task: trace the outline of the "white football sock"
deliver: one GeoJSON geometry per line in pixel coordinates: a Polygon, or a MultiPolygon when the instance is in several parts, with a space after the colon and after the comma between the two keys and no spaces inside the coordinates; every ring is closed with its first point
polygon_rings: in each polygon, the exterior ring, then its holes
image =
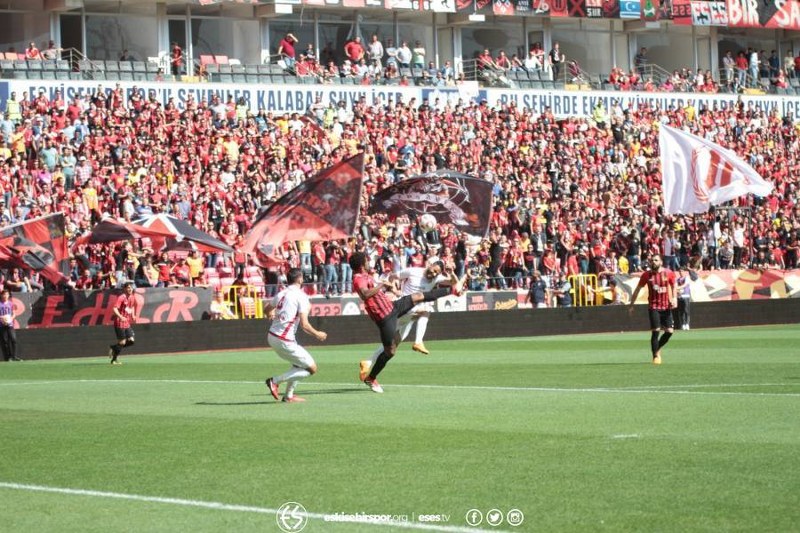
{"type": "Polygon", "coordinates": [[[413,326],[416,321],[417,320],[411,320],[404,325],[400,335],[401,342],[405,340],[409,335],[413,326]]]}
{"type": "Polygon", "coordinates": [[[373,367],[377,360],[380,355],[384,351],[384,347],[381,345],[375,350],[370,358],[371,367],[372,365],[373,367]]]}
{"type": "Polygon", "coordinates": [[[289,371],[279,376],[274,377],[273,380],[276,383],[280,383],[290,381],[294,381],[306,378],[310,375],[310,372],[304,368],[292,367],[289,371]]]}
{"type": "Polygon", "coordinates": [[[296,380],[292,380],[287,383],[287,385],[285,393],[285,397],[292,397],[294,394],[294,392],[297,382],[296,380]]]}
{"type": "Polygon", "coordinates": [[[416,321],[417,325],[416,328],[416,337],[415,344],[423,344],[424,335],[426,331],[429,318],[426,316],[420,316],[416,321]]]}

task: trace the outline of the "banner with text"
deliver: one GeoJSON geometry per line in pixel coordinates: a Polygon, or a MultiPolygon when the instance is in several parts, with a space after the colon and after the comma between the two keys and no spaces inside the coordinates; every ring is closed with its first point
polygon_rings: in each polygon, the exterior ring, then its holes
{"type": "MultiPolygon", "coordinates": [[[[235,99],[244,98],[254,113],[261,109],[273,112],[292,112],[305,113],[319,95],[324,103],[343,101],[350,105],[364,97],[370,105],[392,101],[410,102],[413,97],[419,103],[427,99],[431,105],[439,105],[478,102],[485,99],[490,107],[514,103],[517,107],[530,109],[534,114],[541,114],[547,107],[558,117],[577,116],[591,117],[595,103],[600,102],[608,109],[615,100],[625,109],[645,106],[667,109],[672,106],[679,108],[690,102],[698,109],[704,105],[721,110],[734,107],[740,99],[746,107],[770,113],[775,110],[795,121],[800,121],[800,97],[769,95],[758,96],[725,94],[666,93],[500,89],[363,86],[288,85],[276,86],[236,84],[201,83],[197,84],[173,83],[120,82],[129,97],[134,86],[145,96],[152,91],[158,100],[166,104],[173,98],[177,109],[183,109],[190,93],[197,102],[219,95],[224,101],[230,93],[235,99]]],[[[31,99],[41,88],[51,99],[59,89],[69,102],[74,96],[96,93],[98,82],[64,82],[37,80],[2,80],[0,84],[0,108],[5,108],[5,102],[12,91],[20,96],[26,92],[31,99]]],[[[101,86],[107,93],[113,89],[110,84],[101,86]]]]}

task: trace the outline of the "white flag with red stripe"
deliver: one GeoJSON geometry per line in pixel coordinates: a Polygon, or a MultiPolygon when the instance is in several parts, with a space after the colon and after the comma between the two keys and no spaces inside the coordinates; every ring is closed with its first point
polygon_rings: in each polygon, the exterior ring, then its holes
{"type": "Polygon", "coordinates": [[[768,195],[773,189],[772,183],[766,181],[748,164],[732,151],[702,138],[662,124],[659,133],[659,146],[661,159],[662,183],[665,213],[669,214],[706,212],[711,205],[718,205],[750,193],[762,197],[768,195]]]}

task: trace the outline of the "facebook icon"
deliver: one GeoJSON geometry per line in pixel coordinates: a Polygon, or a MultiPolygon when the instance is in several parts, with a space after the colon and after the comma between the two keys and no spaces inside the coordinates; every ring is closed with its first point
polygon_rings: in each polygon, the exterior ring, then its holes
{"type": "Polygon", "coordinates": [[[472,509],[467,512],[466,517],[466,521],[469,526],[476,526],[480,524],[483,519],[483,515],[481,511],[477,509],[472,509]]]}

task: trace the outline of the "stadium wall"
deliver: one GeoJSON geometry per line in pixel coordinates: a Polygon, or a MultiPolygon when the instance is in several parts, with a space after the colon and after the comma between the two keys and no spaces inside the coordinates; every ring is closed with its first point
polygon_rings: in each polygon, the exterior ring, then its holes
{"type": "MultiPolygon", "coordinates": [[[[627,306],[617,306],[547,309],[517,309],[505,311],[436,313],[430,321],[427,334],[428,340],[556,335],[641,331],[644,339],[648,324],[646,306],[638,305],[632,310],[627,306]]],[[[237,321],[199,321],[164,324],[149,323],[136,326],[136,346],[130,350],[130,354],[169,353],[173,352],[265,348],[266,342],[265,333],[269,323],[265,320],[241,320],[237,321]]],[[[18,330],[20,356],[27,359],[45,359],[101,356],[107,353],[109,344],[114,341],[114,330],[109,325],[78,327],[18,330]]],[[[692,328],[735,327],[749,325],[789,324],[800,322],[800,299],[699,302],[692,305],[692,328]]],[[[327,344],[377,343],[377,329],[366,316],[338,316],[333,317],[314,317],[310,320],[318,328],[328,332],[327,344]]],[[[319,343],[302,333],[301,342],[309,347],[319,343]]]]}

